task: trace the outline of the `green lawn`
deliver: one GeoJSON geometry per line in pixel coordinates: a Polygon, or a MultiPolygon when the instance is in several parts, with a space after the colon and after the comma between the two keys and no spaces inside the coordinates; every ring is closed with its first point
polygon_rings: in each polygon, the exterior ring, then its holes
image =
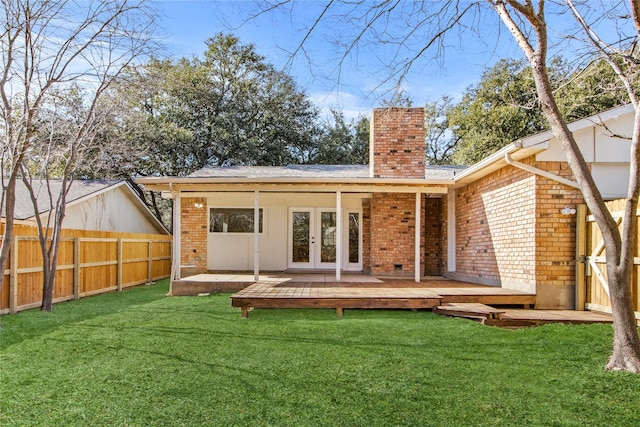
{"type": "Polygon", "coordinates": [[[52,314],[33,310],[0,318],[0,426],[26,425],[65,426],[230,426],[234,425],[313,426],[520,426],[543,425],[574,426],[640,426],[640,376],[602,371],[612,344],[610,325],[576,326],[555,325],[510,331],[487,327],[465,320],[440,317],[428,312],[365,310],[346,310],[344,319],[338,319],[334,310],[254,310],[247,321],[231,306],[227,295],[167,298],[168,282],[56,305],[52,314]]]}

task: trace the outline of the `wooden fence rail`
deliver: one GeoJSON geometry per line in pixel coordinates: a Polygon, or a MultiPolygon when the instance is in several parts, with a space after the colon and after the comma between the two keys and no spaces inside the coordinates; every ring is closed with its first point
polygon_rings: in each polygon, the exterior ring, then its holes
{"type": "MultiPolygon", "coordinates": [[[[119,291],[129,287],[152,282],[159,279],[169,277],[171,268],[172,237],[164,235],[106,232],[78,230],[63,230],[60,243],[54,293],[54,303],[106,292],[119,291]]],[[[30,226],[16,225],[8,265],[4,272],[2,289],[0,293],[0,313],[13,313],[41,305],[43,272],[42,257],[37,235],[37,229],[30,226]]]]}
{"type": "MultiPolygon", "coordinates": [[[[606,253],[601,233],[592,215],[588,214],[586,207],[582,206],[578,208],[577,235],[577,255],[578,259],[576,275],[577,283],[576,305],[579,310],[586,309],[607,312],[611,312],[611,305],[607,280],[606,263],[606,253]]],[[[634,255],[631,283],[631,292],[633,305],[637,319],[640,320],[640,226],[639,222],[640,212],[640,207],[636,213],[636,234],[633,239],[634,255]]],[[[609,209],[621,229],[622,226],[622,218],[626,200],[615,200],[607,203],[609,209]]]]}

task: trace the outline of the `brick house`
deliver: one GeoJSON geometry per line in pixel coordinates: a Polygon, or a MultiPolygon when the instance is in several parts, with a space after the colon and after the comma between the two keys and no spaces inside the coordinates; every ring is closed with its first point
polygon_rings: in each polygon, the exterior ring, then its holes
{"type": "MultiPolygon", "coordinates": [[[[343,272],[361,272],[372,275],[413,277],[417,282],[426,276],[442,276],[475,283],[536,292],[538,308],[573,308],[574,292],[576,206],[583,202],[563,154],[550,131],[520,139],[470,167],[425,166],[424,137],[424,111],[419,108],[394,108],[373,110],[369,165],[294,165],[279,167],[206,167],[187,177],[138,178],[147,189],[162,191],[174,200],[174,246],[180,268],[175,267],[174,280],[201,272],[252,271],[257,278],[260,271],[332,271],[339,282],[343,272]]],[[[631,133],[633,109],[626,105],[570,124],[604,198],[618,198],[625,194],[628,181],[629,142],[609,135],[631,133]]]]}

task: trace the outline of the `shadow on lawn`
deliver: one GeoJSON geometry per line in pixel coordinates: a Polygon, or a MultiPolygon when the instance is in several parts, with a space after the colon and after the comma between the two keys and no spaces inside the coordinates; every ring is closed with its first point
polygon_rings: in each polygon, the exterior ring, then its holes
{"type": "Polygon", "coordinates": [[[99,317],[125,311],[135,307],[155,302],[166,297],[168,290],[168,280],[162,280],[151,286],[143,286],[127,289],[121,292],[116,292],[55,304],[52,312],[44,312],[37,308],[27,310],[14,314],[0,316],[0,350],[3,350],[14,344],[19,343],[27,339],[34,339],[52,332],[60,328],[99,317]]]}

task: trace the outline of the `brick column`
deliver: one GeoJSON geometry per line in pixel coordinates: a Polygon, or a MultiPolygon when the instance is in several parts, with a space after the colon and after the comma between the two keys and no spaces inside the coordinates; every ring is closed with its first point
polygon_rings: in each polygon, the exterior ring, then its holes
{"type": "Polygon", "coordinates": [[[199,273],[207,272],[207,236],[208,232],[207,227],[208,222],[207,213],[207,203],[205,198],[182,198],[181,203],[181,264],[183,267],[181,271],[181,277],[199,273]]]}

